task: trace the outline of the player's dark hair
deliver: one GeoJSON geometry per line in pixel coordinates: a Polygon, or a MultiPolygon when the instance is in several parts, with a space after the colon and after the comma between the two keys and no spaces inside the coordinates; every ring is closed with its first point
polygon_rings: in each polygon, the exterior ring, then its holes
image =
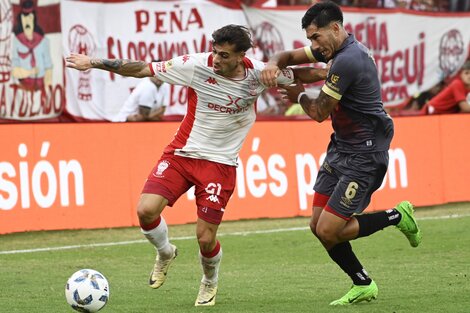
{"type": "Polygon", "coordinates": [[[329,1],[325,2],[319,2],[310,7],[305,14],[302,19],[302,29],[306,29],[310,25],[312,24],[320,28],[324,27],[334,21],[343,24],[343,14],[340,8],[336,3],[329,1]]]}
{"type": "Polygon", "coordinates": [[[243,26],[231,24],[223,27],[213,32],[212,36],[213,40],[212,42],[214,46],[214,44],[221,45],[227,43],[235,46],[235,52],[245,52],[252,47],[253,47],[253,43],[251,38],[251,34],[248,28],[243,26]]]}

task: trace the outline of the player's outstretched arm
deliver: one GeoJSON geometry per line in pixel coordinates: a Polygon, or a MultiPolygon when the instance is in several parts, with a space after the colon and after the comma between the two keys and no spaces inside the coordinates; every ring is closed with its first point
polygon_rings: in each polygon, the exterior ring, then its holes
{"type": "Polygon", "coordinates": [[[304,47],[299,49],[279,52],[273,55],[267,63],[266,66],[261,73],[260,79],[263,84],[268,87],[273,87],[277,86],[277,80],[276,80],[280,73],[280,69],[284,68],[289,65],[295,65],[307,63],[310,63],[311,61],[305,52],[304,47]]]}
{"type": "Polygon", "coordinates": [[[328,69],[324,69],[309,67],[296,67],[298,68],[293,68],[294,75],[296,79],[300,80],[304,84],[317,82],[323,80],[327,79],[328,69]]]}
{"type": "Polygon", "coordinates": [[[131,60],[125,59],[104,59],[92,58],[88,56],[81,54],[72,54],[66,58],[66,66],[70,68],[76,69],[81,71],[85,71],[94,68],[112,72],[124,76],[128,76],[140,78],[143,77],[149,77],[153,76],[146,62],[142,61],[131,60]]]}

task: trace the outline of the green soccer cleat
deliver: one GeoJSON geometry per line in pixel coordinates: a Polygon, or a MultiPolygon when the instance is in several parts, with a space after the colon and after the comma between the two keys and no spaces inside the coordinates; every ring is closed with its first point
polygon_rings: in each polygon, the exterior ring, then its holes
{"type": "Polygon", "coordinates": [[[377,298],[378,294],[378,288],[375,282],[373,280],[370,285],[364,285],[366,286],[358,285],[353,285],[347,294],[341,298],[334,301],[329,304],[335,306],[345,305],[349,305],[357,303],[364,301],[370,302],[372,300],[377,298]]]}
{"type": "Polygon", "coordinates": [[[408,201],[402,201],[396,206],[396,210],[400,212],[401,216],[401,221],[395,226],[408,238],[409,242],[412,247],[416,247],[420,244],[422,236],[420,229],[415,218],[413,214],[414,212],[413,205],[408,201]]]}

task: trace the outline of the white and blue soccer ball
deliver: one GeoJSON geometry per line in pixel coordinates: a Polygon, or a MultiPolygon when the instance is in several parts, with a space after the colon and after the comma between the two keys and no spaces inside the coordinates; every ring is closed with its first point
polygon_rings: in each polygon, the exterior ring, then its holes
{"type": "Polygon", "coordinates": [[[106,304],[109,298],[109,285],[107,280],[104,275],[97,271],[92,269],[81,269],[73,274],[68,280],[65,287],[65,294],[68,304],[75,310],[81,312],[96,312],[102,309],[106,304]]]}

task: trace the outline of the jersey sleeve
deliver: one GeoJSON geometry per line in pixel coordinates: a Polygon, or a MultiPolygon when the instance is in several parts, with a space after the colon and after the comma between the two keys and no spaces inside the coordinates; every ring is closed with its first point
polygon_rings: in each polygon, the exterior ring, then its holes
{"type": "Polygon", "coordinates": [[[284,68],[286,69],[281,69],[281,72],[277,79],[278,84],[283,85],[289,85],[293,83],[294,81],[294,74],[292,69],[290,68],[284,68]]]}
{"type": "MultiPolygon", "coordinates": [[[[277,78],[277,83],[280,85],[288,85],[293,83],[294,81],[294,74],[292,69],[290,68],[284,68],[286,69],[281,69],[281,73],[280,74],[277,78]]],[[[263,62],[249,58],[253,66],[256,70],[257,79],[259,80],[259,75],[261,71],[265,68],[266,64],[263,62]]]]}
{"type": "Polygon", "coordinates": [[[170,84],[177,85],[181,85],[188,86],[190,83],[194,75],[195,64],[196,58],[194,55],[184,55],[172,59],[167,61],[149,63],[150,70],[154,76],[163,81],[170,84]]]}
{"type": "Polygon", "coordinates": [[[337,100],[341,99],[343,94],[354,81],[361,70],[359,67],[360,66],[359,62],[353,62],[353,58],[347,58],[339,57],[333,61],[326,80],[324,85],[322,87],[322,91],[337,100]]]}
{"type": "Polygon", "coordinates": [[[327,62],[321,53],[312,49],[311,46],[306,46],[305,45],[304,50],[307,56],[312,63],[323,62],[323,63],[327,63],[327,62]]]}

